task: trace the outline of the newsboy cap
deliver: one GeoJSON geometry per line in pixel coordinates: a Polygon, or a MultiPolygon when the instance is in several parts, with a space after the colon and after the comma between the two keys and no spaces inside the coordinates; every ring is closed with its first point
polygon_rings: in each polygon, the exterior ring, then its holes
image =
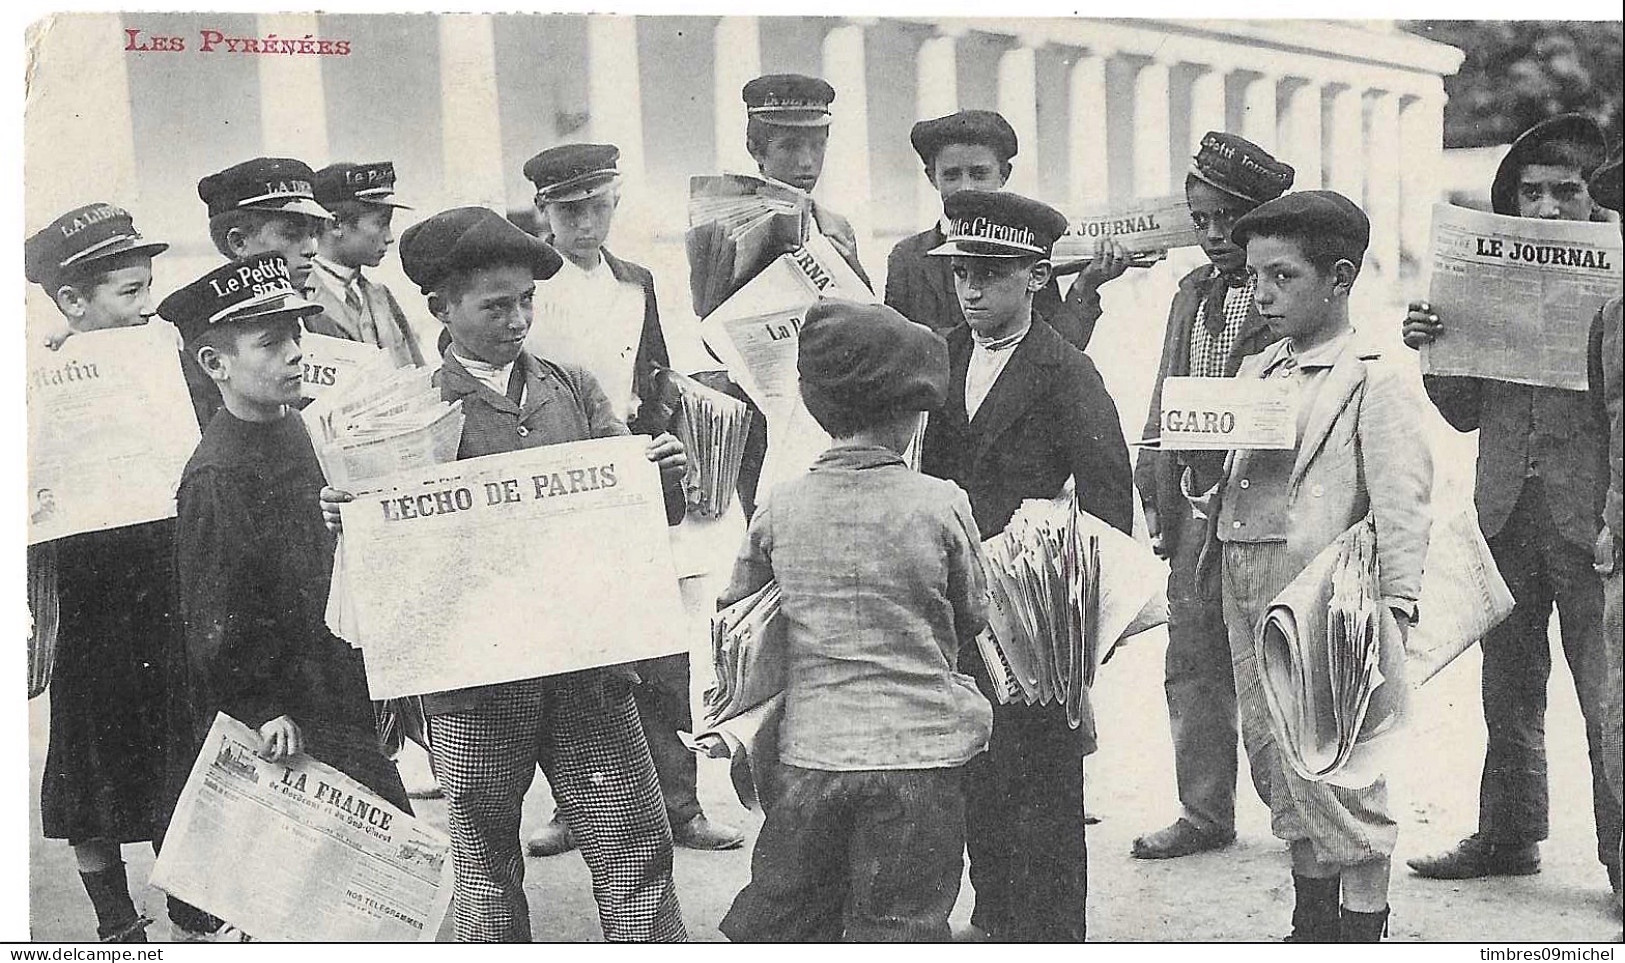
{"type": "Polygon", "coordinates": [[[1617,212],[1621,211],[1622,171],[1622,154],[1625,154],[1625,140],[1616,145],[1612,153],[1593,173],[1589,181],[1589,191],[1595,201],[1602,206],[1617,212]]]}
{"type": "Polygon", "coordinates": [[[1291,193],[1263,204],[1239,218],[1231,230],[1231,240],[1244,248],[1250,238],[1262,236],[1312,237],[1316,249],[1347,259],[1359,265],[1368,246],[1370,237],[1370,223],[1366,214],[1348,198],[1334,191],[1315,190],[1291,193]]]}
{"type": "Polygon", "coordinates": [[[523,173],[537,188],[535,199],[538,204],[574,201],[594,196],[607,190],[620,179],[617,166],[620,150],[613,145],[577,143],[558,146],[542,151],[524,164],[523,173]]]}
{"type": "Polygon", "coordinates": [[[332,216],[314,197],[315,174],[307,164],[292,158],[260,157],[243,162],[201,179],[197,188],[200,199],[206,204],[211,218],[232,210],[247,209],[280,211],[328,219],[332,216]]]}
{"type": "Polygon", "coordinates": [[[394,199],[396,175],[392,161],[363,163],[340,162],[328,165],[314,174],[314,195],[317,202],[330,209],[337,204],[347,202],[361,202],[402,209],[411,209],[394,199]]]}
{"type": "Polygon", "coordinates": [[[550,245],[527,233],[494,211],[481,207],[460,207],[441,212],[408,228],[400,238],[399,255],[404,272],[423,294],[430,294],[454,271],[507,263],[529,265],[534,279],[545,280],[552,277],[562,266],[562,258],[550,245]]]}
{"type": "Polygon", "coordinates": [[[942,147],[951,144],[969,144],[984,145],[992,149],[1000,161],[1007,161],[1018,153],[1018,136],[1005,118],[997,112],[984,110],[962,110],[945,116],[918,122],[911,128],[910,141],[923,163],[929,168],[942,147]]]}
{"type": "Polygon", "coordinates": [[[1224,132],[1210,131],[1203,136],[1189,170],[1190,175],[1224,192],[1256,204],[1277,198],[1291,187],[1296,173],[1291,166],[1279,161],[1259,146],[1241,137],[1224,132]]]}
{"type": "Polygon", "coordinates": [[[135,228],[130,213],[109,203],[92,203],[67,212],[27,239],[24,246],[25,276],[29,282],[51,287],[61,278],[89,267],[100,261],[127,254],[155,255],[168,249],[167,243],[145,240],[135,228]]]}
{"type": "Polygon", "coordinates": [[[937,256],[958,255],[992,257],[1048,257],[1056,239],[1067,230],[1068,222],[1063,214],[1043,203],[1017,194],[1003,191],[993,192],[965,189],[951,194],[944,202],[944,212],[950,226],[945,243],[926,253],[937,256]]]}
{"type": "Polygon", "coordinates": [[[1514,215],[1518,214],[1517,193],[1523,166],[1533,162],[1530,157],[1549,144],[1558,143],[1570,145],[1582,177],[1589,177],[1607,154],[1605,135],[1596,121],[1582,114],[1570,113],[1551,117],[1534,125],[1516,138],[1499,164],[1493,179],[1490,193],[1492,210],[1497,214],[1514,215]]]}
{"type": "Polygon", "coordinates": [[[285,259],[280,253],[268,252],[231,262],[214,269],[166,297],[157,308],[158,314],[176,326],[189,345],[205,331],[227,324],[266,321],[284,317],[301,317],[320,313],[321,306],[305,299],[294,285],[285,259]]]}
{"type": "Polygon", "coordinates": [[[943,404],[948,390],[949,366],[946,341],[927,327],[910,321],[889,306],[826,298],[815,303],[807,313],[799,335],[797,365],[802,395],[810,413],[820,420],[838,411],[870,423],[900,413],[936,410],[943,404]]]}
{"type": "Polygon", "coordinates": [[[755,78],[745,84],[741,91],[749,117],[780,126],[806,127],[829,126],[831,119],[830,105],[836,97],[833,87],[822,79],[796,74],[771,74],[755,78]]]}

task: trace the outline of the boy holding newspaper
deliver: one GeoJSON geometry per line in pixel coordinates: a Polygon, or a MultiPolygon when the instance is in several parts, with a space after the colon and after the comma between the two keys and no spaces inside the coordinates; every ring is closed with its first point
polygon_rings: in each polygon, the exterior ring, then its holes
{"type": "MultiPolygon", "coordinates": [[[[529,941],[531,933],[519,829],[522,800],[540,764],[591,873],[604,935],[610,941],[669,941],[687,938],[672,878],[672,836],[631,690],[635,675],[627,667],[612,667],[423,695],[434,768],[446,796],[457,881],[455,936],[460,941],[529,941]]],[[[531,325],[536,280],[552,279],[563,263],[555,249],[486,208],[464,207],[443,211],[404,231],[400,246],[401,263],[451,337],[435,380],[445,401],[460,401],[465,419],[458,458],[472,458],[545,445],[629,434],[597,380],[582,367],[543,359],[523,350],[531,325]]],[[[687,458],[679,441],[664,432],[651,441],[647,456],[658,465],[668,489],[679,487],[687,458]]],[[[351,496],[329,488],[322,491],[324,516],[337,528],[339,504],[351,496]]],[[[547,627],[516,625],[516,630],[546,633],[547,627]]]]}
{"type": "Polygon", "coordinates": [[[992,713],[970,677],[957,671],[958,654],[985,626],[985,584],[977,529],[967,496],[954,483],[912,472],[901,457],[925,412],[941,407],[949,385],[948,353],[943,339],[886,307],[825,299],[808,311],[796,363],[806,408],[835,441],[801,477],[778,485],[755,513],[723,605],[746,598],[777,579],[785,628],[786,687],[773,794],[752,858],[752,877],[719,927],[733,941],[944,941],[959,887],[965,838],[964,764],[987,747],[992,713]]]}
{"type": "MultiPolygon", "coordinates": [[[[1191,498],[1222,547],[1222,594],[1244,739],[1259,794],[1271,808],[1273,833],[1289,842],[1296,903],[1289,942],[1372,942],[1386,932],[1390,862],[1397,835],[1384,778],[1308,780],[1287,764],[1273,730],[1255,641],[1273,601],[1321,552],[1369,514],[1375,521],[1377,647],[1381,677],[1360,737],[1397,722],[1405,701],[1404,647],[1407,628],[1414,623],[1430,526],[1431,457],[1414,413],[1422,402],[1419,384],[1355,342],[1347,304],[1369,240],[1369,219],[1356,205],[1333,191],[1303,191],[1265,203],[1236,221],[1231,239],[1245,250],[1257,308],[1281,339],[1243,362],[1237,377],[1290,379],[1297,389],[1297,445],[1291,450],[1236,450],[1224,464],[1222,478],[1215,459],[1194,458],[1182,481],[1187,494],[1221,477],[1207,496],[1191,498]],[[1351,789],[1333,782],[1367,783],[1351,789]]],[[[1199,569],[1216,560],[1206,551],[1199,569]]]]}

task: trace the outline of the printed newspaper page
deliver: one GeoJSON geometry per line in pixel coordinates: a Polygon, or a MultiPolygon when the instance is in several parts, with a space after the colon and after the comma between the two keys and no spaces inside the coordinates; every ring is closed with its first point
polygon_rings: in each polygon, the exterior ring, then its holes
{"type": "Polygon", "coordinates": [[[1619,292],[1622,245],[1618,224],[1501,216],[1442,203],[1434,205],[1431,244],[1433,268],[1429,299],[1444,325],[1443,334],[1420,352],[1424,374],[1470,376],[1583,391],[1588,387],[1586,353],[1590,323],[1601,304],[1619,292]]]}
{"type": "Polygon", "coordinates": [[[1053,249],[1053,260],[1062,261],[1091,257],[1097,240],[1102,237],[1113,237],[1132,255],[1140,255],[1200,244],[1200,238],[1192,222],[1189,206],[1183,194],[1136,200],[1124,206],[1091,208],[1070,219],[1067,233],[1057,240],[1053,249]]]}
{"type": "Polygon", "coordinates": [[[28,350],[27,394],[29,467],[28,488],[28,544],[34,544],[75,534],[175,517],[175,492],[182,470],[201,437],[181,371],[175,332],[167,323],[152,322],[145,325],[75,334],[55,350],[32,343],[28,350]]]}
{"type": "Polygon", "coordinates": [[[1296,387],[1287,379],[1168,377],[1163,383],[1160,448],[1171,450],[1291,449],[1296,445],[1296,387]]]}
{"type": "Polygon", "coordinates": [[[646,457],[647,438],[624,436],[533,448],[412,470],[387,477],[343,507],[345,593],[355,615],[356,643],[366,652],[370,695],[382,699],[529,678],[687,651],[686,619],[674,569],[658,470],[646,457]]]}
{"type": "Polygon", "coordinates": [[[349,777],[306,755],[275,764],[258,757],[259,735],[223,713],[214,722],[180,798],[151,880],[153,885],[230,923],[258,941],[302,941],[433,942],[451,900],[454,876],[448,836],[428,824],[402,812],[349,777]]]}
{"type": "Polygon", "coordinates": [[[368,343],[339,338],[306,331],[301,338],[303,374],[302,397],[317,398],[329,392],[342,391],[354,381],[361,380],[369,369],[389,366],[388,354],[382,349],[368,343]]]}

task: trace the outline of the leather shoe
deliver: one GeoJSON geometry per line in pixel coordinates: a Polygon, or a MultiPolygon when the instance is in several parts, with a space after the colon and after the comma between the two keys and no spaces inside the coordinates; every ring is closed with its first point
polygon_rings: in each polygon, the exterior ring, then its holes
{"type": "Polygon", "coordinates": [[[1475,834],[1460,841],[1455,847],[1438,854],[1413,858],[1407,861],[1407,865],[1419,876],[1436,879],[1469,879],[1496,876],[1516,876],[1537,874],[1540,870],[1540,857],[1537,843],[1509,844],[1493,843],[1475,834]]]}
{"type": "Polygon", "coordinates": [[[746,835],[735,828],[712,822],[702,812],[680,826],[673,827],[673,840],[676,845],[691,849],[710,851],[731,850],[742,846],[746,835]]]}
{"type": "Polygon", "coordinates": [[[526,851],[529,856],[544,857],[558,855],[577,849],[577,844],[568,826],[559,816],[555,816],[527,842],[526,851]]]}
{"type": "Polygon", "coordinates": [[[1235,839],[1234,831],[1203,830],[1182,817],[1169,826],[1138,838],[1133,842],[1132,855],[1137,859],[1163,859],[1176,858],[1222,848],[1231,844],[1235,839]]]}

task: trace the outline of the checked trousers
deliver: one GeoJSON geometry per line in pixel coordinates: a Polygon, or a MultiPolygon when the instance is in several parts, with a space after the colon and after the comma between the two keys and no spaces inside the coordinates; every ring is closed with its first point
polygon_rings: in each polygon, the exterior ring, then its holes
{"type": "Polygon", "coordinates": [[[672,839],[656,777],[628,683],[596,671],[489,686],[473,708],[429,717],[430,740],[435,769],[446,798],[456,874],[455,933],[458,942],[527,941],[531,938],[529,910],[523,888],[524,862],[519,835],[522,802],[538,765],[545,774],[589,868],[604,936],[608,941],[682,941],[686,933],[672,877],[672,839]]]}

